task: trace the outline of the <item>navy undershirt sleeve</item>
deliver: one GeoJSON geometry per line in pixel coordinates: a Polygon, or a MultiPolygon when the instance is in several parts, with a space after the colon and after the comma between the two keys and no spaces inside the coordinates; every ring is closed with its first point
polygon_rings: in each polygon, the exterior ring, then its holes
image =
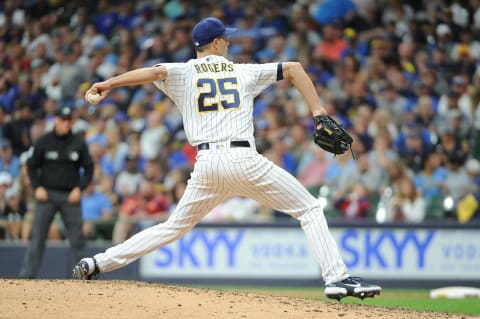
{"type": "Polygon", "coordinates": [[[283,65],[282,63],[278,63],[277,66],[277,81],[283,80],[283,65]]]}

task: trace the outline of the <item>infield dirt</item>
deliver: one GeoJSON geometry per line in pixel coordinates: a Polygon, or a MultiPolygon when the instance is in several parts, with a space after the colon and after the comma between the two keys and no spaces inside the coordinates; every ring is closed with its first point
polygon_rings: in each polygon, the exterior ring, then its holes
{"type": "Polygon", "coordinates": [[[309,300],[301,298],[255,293],[224,291],[164,285],[152,283],[120,281],[29,280],[0,279],[0,319],[29,319],[59,318],[64,319],[91,318],[111,319],[126,318],[131,319],[154,318],[172,318],[176,319],[191,318],[218,318],[223,319],[238,318],[281,319],[285,318],[292,319],[307,318],[324,319],[337,318],[348,319],[371,318],[393,319],[468,318],[475,318],[464,315],[447,314],[406,310],[371,306],[309,300]]]}

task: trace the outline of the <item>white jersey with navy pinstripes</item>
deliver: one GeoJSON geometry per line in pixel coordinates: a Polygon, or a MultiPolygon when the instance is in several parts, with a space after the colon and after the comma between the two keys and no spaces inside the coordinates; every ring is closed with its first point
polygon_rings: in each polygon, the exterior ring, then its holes
{"type": "Polygon", "coordinates": [[[267,207],[286,213],[299,220],[322,270],[322,277],[327,284],[339,281],[348,277],[347,270],[334,240],[330,233],[319,201],[307,191],[297,179],[265,157],[257,152],[254,142],[252,117],[254,97],[271,84],[282,77],[283,72],[281,64],[261,64],[257,65],[235,64],[222,57],[210,56],[199,59],[191,60],[184,64],[177,63],[163,64],[168,69],[167,80],[154,83],[173,100],[183,113],[184,126],[189,142],[193,145],[208,142],[217,146],[199,149],[197,155],[195,165],[182,197],[166,222],[160,223],[133,236],[123,243],[110,248],[104,252],[94,256],[100,271],[110,271],[121,267],[152,251],[176,240],[194,227],[201,219],[218,205],[234,196],[249,197],[267,207]],[[233,146],[227,141],[249,141],[250,146],[233,146]]]}
{"type": "Polygon", "coordinates": [[[185,63],[165,63],[161,65],[168,69],[167,79],[163,81],[158,81],[154,83],[159,89],[172,99],[182,112],[185,133],[190,144],[195,145],[205,142],[219,142],[233,140],[252,140],[254,131],[252,112],[253,112],[253,99],[270,85],[281,78],[281,68],[278,63],[256,64],[235,64],[224,57],[212,55],[203,58],[190,60],[185,63]]]}

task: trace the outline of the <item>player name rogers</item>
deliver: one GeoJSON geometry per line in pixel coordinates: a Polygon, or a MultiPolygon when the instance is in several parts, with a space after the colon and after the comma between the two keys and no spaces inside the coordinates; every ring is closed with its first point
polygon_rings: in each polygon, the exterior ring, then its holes
{"type": "Polygon", "coordinates": [[[199,64],[196,64],[195,66],[197,73],[214,72],[233,72],[233,64],[225,63],[203,63],[199,64]]]}

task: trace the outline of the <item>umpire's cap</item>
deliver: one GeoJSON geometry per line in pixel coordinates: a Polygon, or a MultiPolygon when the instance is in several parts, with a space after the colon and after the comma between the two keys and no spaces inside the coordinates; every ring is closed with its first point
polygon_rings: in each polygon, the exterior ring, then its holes
{"type": "Polygon", "coordinates": [[[216,38],[223,35],[230,35],[238,30],[235,28],[225,27],[223,23],[218,19],[214,17],[209,17],[204,19],[203,19],[196,24],[193,29],[192,34],[193,41],[196,47],[199,47],[207,44],[211,42],[216,38]]]}
{"type": "Polygon", "coordinates": [[[55,115],[58,117],[65,118],[65,119],[70,118],[72,117],[73,111],[71,107],[65,106],[59,107],[56,111],[55,115]]]}

